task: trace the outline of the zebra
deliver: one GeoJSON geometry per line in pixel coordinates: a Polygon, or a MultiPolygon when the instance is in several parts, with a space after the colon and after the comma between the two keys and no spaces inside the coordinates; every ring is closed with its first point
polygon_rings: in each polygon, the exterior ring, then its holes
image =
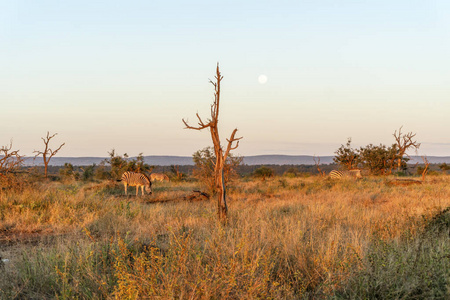
{"type": "Polygon", "coordinates": [[[161,182],[166,181],[170,181],[169,177],[165,174],[161,173],[153,173],[151,174],[150,175],[150,180],[153,181],[157,180],[161,182]]]}
{"type": "Polygon", "coordinates": [[[144,174],[127,171],[123,173],[120,181],[122,181],[124,185],[125,191],[126,196],[127,194],[127,186],[136,186],[136,196],[138,196],[139,188],[140,187],[141,187],[142,195],[144,195],[144,188],[145,186],[145,191],[150,194],[152,194],[151,183],[150,179],[144,174]]]}
{"type": "Polygon", "coordinates": [[[353,177],[358,179],[362,179],[363,177],[360,169],[353,169],[351,170],[343,171],[333,170],[329,173],[329,177],[332,179],[342,179],[345,177],[353,177]]]}

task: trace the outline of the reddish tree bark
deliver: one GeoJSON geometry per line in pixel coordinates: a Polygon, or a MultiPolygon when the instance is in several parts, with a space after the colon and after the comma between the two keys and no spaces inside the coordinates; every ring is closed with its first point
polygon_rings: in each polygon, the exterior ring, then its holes
{"type": "Polygon", "coordinates": [[[48,165],[52,157],[57,154],[57,153],[65,144],[66,143],[61,144],[56,150],[51,150],[49,147],[50,140],[58,134],[56,133],[50,136],[48,131],[47,134],[46,138],[41,138],[43,141],[45,146],[44,151],[36,151],[35,149],[34,153],[36,153],[35,158],[40,155],[44,156],[43,157],[44,165],[44,172],[46,179],[48,176],[48,165]]]}
{"type": "Polygon", "coordinates": [[[222,148],[219,137],[219,131],[218,126],[220,102],[220,90],[223,77],[220,72],[218,63],[217,63],[215,82],[210,80],[210,83],[215,87],[214,102],[211,106],[211,118],[204,122],[197,112],[196,116],[198,119],[198,126],[190,126],[185,119],[182,120],[187,129],[201,130],[208,128],[210,131],[216,157],[215,170],[215,181],[218,193],[217,192],[218,210],[218,219],[226,222],[228,210],[226,200],[226,190],[223,172],[225,162],[228,156],[230,151],[235,149],[239,146],[239,141],[243,137],[236,138],[235,136],[238,129],[234,129],[229,139],[227,139],[228,144],[226,150],[222,148]]]}

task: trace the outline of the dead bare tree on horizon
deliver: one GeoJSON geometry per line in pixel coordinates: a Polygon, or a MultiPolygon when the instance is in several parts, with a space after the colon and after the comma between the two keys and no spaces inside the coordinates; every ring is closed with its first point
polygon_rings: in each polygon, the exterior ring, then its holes
{"type": "Polygon", "coordinates": [[[414,133],[410,132],[406,134],[402,134],[401,130],[402,130],[403,125],[399,128],[398,135],[396,129],[393,135],[395,139],[398,149],[397,167],[397,171],[400,172],[401,168],[402,159],[406,152],[409,148],[414,148],[417,150],[420,146],[421,144],[416,141],[413,141],[413,138],[417,135],[414,133]]]}
{"type": "Polygon", "coordinates": [[[13,146],[12,140],[11,140],[9,145],[3,146],[0,149],[0,174],[1,176],[5,176],[9,173],[14,171],[16,169],[21,166],[24,160],[24,156],[23,156],[19,154],[19,150],[15,150],[11,151],[12,149],[12,144],[13,146]]]}
{"type": "Polygon", "coordinates": [[[226,150],[224,151],[220,143],[218,126],[220,97],[220,85],[223,78],[219,70],[219,64],[217,64],[215,82],[210,79],[210,83],[215,87],[214,102],[211,106],[211,118],[205,123],[199,115],[198,112],[196,115],[198,119],[198,126],[190,126],[186,120],[182,119],[186,129],[201,130],[209,128],[214,147],[216,157],[216,161],[214,166],[215,170],[215,182],[218,192],[218,219],[222,221],[227,221],[227,214],[228,210],[226,202],[226,190],[223,171],[225,162],[228,156],[230,151],[236,149],[239,145],[239,141],[243,137],[236,138],[235,136],[238,129],[234,129],[229,139],[227,139],[228,144],[226,150]],[[236,142],[236,145],[232,144],[236,142]]]}
{"type": "Polygon", "coordinates": [[[35,158],[41,155],[43,156],[44,166],[44,172],[46,179],[48,176],[48,165],[52,157],[57,154],[57,153],[65,144],[66,143],[61,144],[56,150],[51,150],[49,147],[49,143],[51,139],[55,137],[58,134],[56,133],[50,136],[49,132],[47,132],[47,134],[46,138],[40,138],[43,140],[45,147],[44,151],[40,151],[36,150],[32,153],[36,153],[35,158]]]}

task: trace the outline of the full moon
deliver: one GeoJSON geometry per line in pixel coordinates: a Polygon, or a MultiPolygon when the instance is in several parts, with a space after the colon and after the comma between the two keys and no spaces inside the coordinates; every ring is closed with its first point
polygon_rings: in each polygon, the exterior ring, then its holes
{"type": "Polygon", "coordinates": [[[262,76],[261,74],[258,78],[258,82],[261,84],[265,84],[266,83],[268,79],[267,76],[262,74],[262,76]]]}

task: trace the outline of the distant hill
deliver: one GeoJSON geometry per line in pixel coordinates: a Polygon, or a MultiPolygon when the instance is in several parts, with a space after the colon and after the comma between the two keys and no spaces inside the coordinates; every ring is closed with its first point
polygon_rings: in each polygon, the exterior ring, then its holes
{"type": "MultiPolygon", "coordinates": [[[[301,156],[289,155],[259,155],[255,156],[245,156],[243,163],[249,165],[267,165],[271,164],[278,165],[313,165],[315,164],[314,160],[314,156],[300,155],[301,156]]],[[[333,163],[333,156],[320,156],[320,164],[328,164],[333,163]]]]}
{"type": "MultiPolygon", "coordinates": [[[[257,155],[255,156],[245,156],[243,160],[244,164],[251,165],[314,165],[314,156],[302,155],[257,155]]],[[[194,163],[191,156],[144,156],[145,162],[151,165],[167,166],[174,165],[193,165],[194,163]]],[[[62,166],[66,163],[70,163],[75,166],[83,166],[95,164],[100,164],[107,157],[53,157],[50,162],[50,165],[55,166],[62,166]]],[[[450,163],[450,156],[441,157],[439,156],[429,156],[427,158],[429,162],[434,164],[441,163],[450,163]]],[[[25,162],[26,166],[43,165],[41,157],[35,160],[29,158],[25,162]]],[[[333,156],[320,156],[320,164],[328,164],[333,163],[333,156]]],[[[409,162],[413,164],[417,163],[423,163],[421,156],[412,156],[409,162]]]]}

